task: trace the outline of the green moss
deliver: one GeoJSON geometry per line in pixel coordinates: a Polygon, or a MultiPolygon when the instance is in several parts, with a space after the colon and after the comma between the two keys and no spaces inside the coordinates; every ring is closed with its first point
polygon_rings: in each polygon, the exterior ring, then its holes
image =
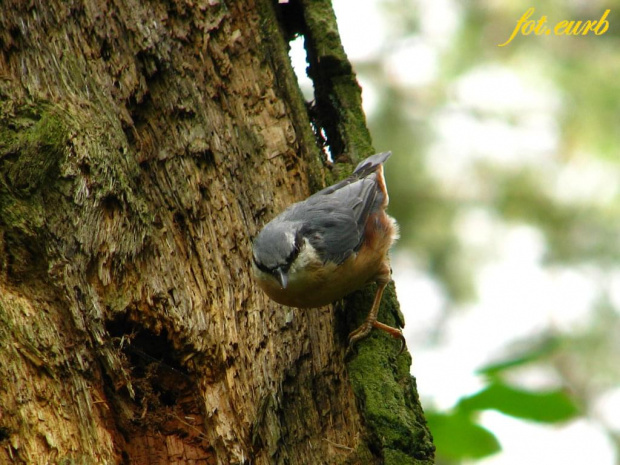
{"type": "Polygon", "coordinates": [[[380,339],[385,336],[372,334],[358,349],[358,355],[348,364],[348,370],[355,393],[361,404],[364,416],[373,434],[370,442],[375,445],[372,449],[383,450],[385,463],[431,463],[434,450],[426,424],[419,420],[421,412],[416,408],[417,398],[413,381],[406,368],[410,362],[408,355],[400,355],[404,362],[394,363],[393,359],[396,354],[393,347],[380,339]],[[392,462],[388,461],[388,455],[395,457],[409,457],[411,462],[403,462],[401,458],[392,462]]]}
{"type": "Polygon", "coordinates": [[[42,242],[36,239],[46,220],[45,209],[53,209],[49,204],[49,196],[44,196],[48,203],[42,202],[41,198],[58,175],[60,161],[65,153],[68,140],[68,130],[61,112],[46,104],[27,104],[20,106],[5,102],[0,108],[0,227],[4,226],[4,240],[8,254],[7,263],[9,273],[14,276],[39,271],[45,269],[45,248],[42,242]]]}
{"type": "Polygon", "coordinates": [[[59,163],[65,152],[68,139],[68,129],[61,116],[46,105],[26,105],[18,109],[2,107],[0,115],[0,210],[2,223],[20,230],[31,236],[43,223],[42,203],[29,200],[37,192],[45,189],[57,175],[59,163]]]}
{"type": "Polygon", "coordinates": [[[305,41],[309,64],[309,75],[313,81],[320,125],[325,131],[332,154],[336,158],[342,154],[347,154],[354,163],[373,153],[372,141],[366,125],[366,119],[362,108],[361,89],[356,79],[355,74],[340,41],[336,19],[329,0],[304,0],[304,17],[306,26],[305,41]]]}
{"type": "Polygon", "coordinates": [[[44,186],[57,170],[59,162],[65,152],[68,139],[68,129],[60,115],[49,108],[43,107],[27,106],[15,112],[3,113],[0,117],[0,166],[4,175],[2,181],[2,190],[7,190],[16,196],[24,198],[31,195],[40,188],[44,186]]]}
{"type": "Polygon", "coordinates": [[[384,452],[384,464],[389,465],[393,464],[396,465],[415,465],[419,463],[417,460],[406,454],[400,451],[391,449],[385,449],[384,452]]]}
{"type": "MultiPolygon", "coordinates": [[[[372,433],[370,449],[383,451],[385,464],[415,463],[420,464],[432,463],[434,448],[419,402],[414,380],[409,373],[411,358],[406,352],[397,356],[400,342],[377,330],[373,330],[368,338],[361,341],[355,346],[356,352],[349,362],[347,368],[355,394],[360,402],[361,410],[372,433]],[[403,457],[408,457],[408,461],[403,461],[403,457]]],[[[350,321],[348,330],[354,329],[365,319],[376,288],[372,286],[362,292],[358,292],[348,299],[346,311],[350,321]]],[[[386,288],[378,320],[393,326],[402,323],[402,319],[392,285],[386,288]]]]}

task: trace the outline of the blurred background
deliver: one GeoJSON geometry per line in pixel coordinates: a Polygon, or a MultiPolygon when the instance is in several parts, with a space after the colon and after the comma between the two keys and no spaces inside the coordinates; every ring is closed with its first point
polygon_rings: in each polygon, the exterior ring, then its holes
{"type": "MultiPolygon", "coordinates": [[[[364,105],[376,150],[395,152],[386,167],[391,199],[389,211],[401,224],[401,238],[392,256],[395,283],[406,321],[405,333],[413,360],[412,370],[436,441],[438,464],[521,465],[525,463],[620,465],[620,5],[620,1],[578,0],[529,2],[490,0],[333,0],[342,39],[363,88],[364,105]],[[598,20],[608,8],[609,29],[602,35],[517,35],[507,46],[497,47],[508,40],[522,15],[532,6],[534,21],[546,15],[549,26],[564,20],[598,20]]],[[[302,37],[292,44],[291,55],[307,99],[312,100],[312,86],[306,75],[302,37]]]]}

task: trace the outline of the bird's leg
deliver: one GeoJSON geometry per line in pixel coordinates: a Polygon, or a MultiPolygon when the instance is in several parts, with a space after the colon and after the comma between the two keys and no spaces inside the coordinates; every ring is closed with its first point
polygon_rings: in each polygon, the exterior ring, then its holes
{"type": "Polygon", "coordinates": [[[402,332],[398,329],[377,321],[377,317],[383,293],[386,286],[390,279],[389,273],[387,279],[383,277],[377,280],[378,288],[370,311],[364,323],[358,328],[349,334],[349,350],[360,340],[367,337],[373,327],[386,332],[393,337],[401,340],[401,347],[399,351],[399,355],[402,352],[405,342],[402,332]]]}
{"type": "Polygon", "coordinates": [[[352,347],[355,343],[364,338],[369,334],[372,328],[377,322],[377,316],[383,292],[387,284],[382,282],[378,284],[377,292],[376,292],[372,307],[367,317],[360,327],[349,334],[349,347],[352,347]]]}

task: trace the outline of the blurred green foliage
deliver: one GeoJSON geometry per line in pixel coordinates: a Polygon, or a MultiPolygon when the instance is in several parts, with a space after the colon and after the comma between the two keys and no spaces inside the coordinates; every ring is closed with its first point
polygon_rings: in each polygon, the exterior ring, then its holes
{"type": "Polygon", "coordinates": [[[488,384],[478,392],[464,397],[448,412],[427,411],[427,418],[437,449],[437,456],[441,463],[458,463],[460,460],[482,458],[497,452],[501,449],[500,443],[492,432],[478,424],[479,413],[488,410],[494,410],[515,418],[542,423],[554,424],[571,420],[582,413],[575,396],[563,389],[532,390],[514,387],[505,379],[514,369],[530,364],[537,364],[555,354],[561,349],[561,342],[555,337],[547,337],[536,342],[524,353],[517,353],[511,358],[501,361],[480,369],[479,373],[486,376],[488,384]]]}
{"type": "Polygon", "coordinates": [[[465,413],[492,409],[513,417],[545,423],[555,423],[564,421],[574,418],[579,412],[575,403],[566,392],[561,390],[541,391],[534,391],[515,388],[499,382],[493,382],[474,395],[461,399],[457,406],[458,410],[465,413]]]}
{"type": "Polygon", "coordinates": [[[490,431],[479,425],[468,415],[458,411],[453,413],[428,412],[426,415],[430,430],[432,431],[439,459],[448,460],[473,459],[485,457],[499,451],[500,447],[498,440],[490,431]]]}
{"type": "MultiPolygon", "coordinates": [[[[460,237],[457,219],[462,212],[473,207],[484,209],[507,224],[526,224],[539,230],[546,242],[545,266],[587,270],[600,278],[600,303],[594,307],[588,324],[570,332],[560,331],[537,339],[535,335],[518,348],[506,348],[513,355],[502,362],[481,369],[488,385],[476,394],[464,398],[449,412],[427,411],[441,463],[457,463],[463,459],[484,457],[500,449],[496,437],[477,423],[479,412],[492,409],[517,418],[552,423],[568,420],[578,415],[590,415],[595,396],[620,383],[619,363],[620,313],[609,297],[609,274],[620,271],[620,190],[611,185],[608,196],[559,196],[554,187],[566,166],[575,165],[607,172],[612,180],[619,170],[620,134],[620,1],[561,2],[550,0],[536,2],[476,0],[443,2],[456,17],[456,27],[448,41],[434,45],[438,58],[438,72],[428,84],[409,86],[393,78],[385,61],[391,46],[409,40],[424,39],[429,27],[423,24],[423,13],[429,2],[410,0],[382,0],[382,4],[389,26],[386,53],[354,65],[360,77],[378,93],[378,107],[367,116],[376,149],[396,152],[386,171],[392,199],[390,210],[401,226],[400,247],[413,253],[422,267],[441,283],[449,303],[446,312],[456,311],[460,304],[476,300],[476,263],[460,237]],[[502,164],[481,156],[473,162],[474,170],[465,172],[473,192],[462,194],[429,168],[438,152],[431,149],[440,136],[434,123],[442,111],[460,111],[476,122],[501,124],[516,130],[529,121],[519,108],[505,110],[471,106],[458,99],[458,85],[465,76],[489,66],[504,69],[539,87],[557,105],[549,109],[557,141],[546,161],[529,161],[525,152],[521,164],[502,164]],[[562,20],[597,19],[609,8],[609,31],[599,36],[518,35],[507,47],[497,47],[508,39],[523,12],[535,5],[534,20],[545,14],[552,25],[562,20]],[[514,369],[537,364],[551,367],[564,384],[558,389],[542,391],[519,389],[508,381],[514,369]]],[[[620,445],[619,432],[609,431],[612,441],[620,445]]]]}
{"type": "MultiPolygon", "coordinates": [[[[462,250],[453,232],[454,217],[461,208],[467,207],[467,200],[447,196],[444,186],[426,173],[427,149],[434,140],[430,118],[448,102],[455,82],[470,71],[491,63],[553,83],[562,100],[557,117],[561,143],[556,156],[560,163],[578,156],[597,157],[617,164],[620,151],[620,85],[616,78],[620,72],[620,27],[620,10],[614,11],[614,2],[537,2],[535,17],[546,14],[551,22],[572,18],[597,18],[607,8],[612,9],[608,19],[612,26],[603,36],[517,36],[507,47],[498,47],[512,32],[519,17],[532,5],[526,1],[496,2],[478,0],[451,4],[460,11],[459,27],[448,48],[441,51],[439,76],[425,88],[410,91],[391,81],[383,70],[383,56],[355,67],[360,75],[374,84],[380,93],[380,107],[368,117],[377,149],[389,149],[406,156],[394,157],[388,174],[393,198],[408,199],[390,207],[403,229],[401,245],[415,250],[444,285],[450,296],[457,301],[473,298],[472,272],[456,257],[462,250]]],[[[620,248],[612,239],[620,233],[620,203],[618,199],[605,205],[565,205],[549,196],[544,166],[518,170],[497,166],[481,166],[482,176],[474,182],[484,183],[495,195],[489,199],[479,199],[486,207],[495,209],[506,218],[526,222],[540,228],[547,236],[551,259],[569,262],[590,260],[617,263],[620,248]]],[[[385,10],[391,25],[403,41],[420,34],[415,15],[420,2],[413,0],[384,0],[385,10]]],[[[482,114],[471,110],[472,116],[482,119],[493,117],[509,124],[519,115],[482,114]]]]}

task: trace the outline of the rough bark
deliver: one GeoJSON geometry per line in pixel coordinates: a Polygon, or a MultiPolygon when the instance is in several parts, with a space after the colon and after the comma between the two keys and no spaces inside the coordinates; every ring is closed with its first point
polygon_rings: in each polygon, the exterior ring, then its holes
{"type": "MultiPolygon", "coordinates": [[[[338,174],[325,170],[310,120],[288,60],[286,39],[296,32],[305,33],[317,95],[315,129],[322,126],[332,149],[355,159],[372,151],[359,106],[359,89],[341,48],[330,4],[309,1],[282,8],[265,0],[243,2],[103,0],[24,2],[17,0],[0,2],[0,463],[223,463],[431,463],[433,449],[409,370],[410,356],[395,357],[394,344],[382,335],[373,335],[347,364],[343,358],[347,332],[362,319],[369,306],[369,293],[358,293],[343,307],[302,311],[282,307],[268,300],[252,282],[249,272],[251,241],[261,226],[289,203],[303,198],[338,174]]],[[[388,320],[398,313],[393,293],[381,317],[388,320]]]]}

